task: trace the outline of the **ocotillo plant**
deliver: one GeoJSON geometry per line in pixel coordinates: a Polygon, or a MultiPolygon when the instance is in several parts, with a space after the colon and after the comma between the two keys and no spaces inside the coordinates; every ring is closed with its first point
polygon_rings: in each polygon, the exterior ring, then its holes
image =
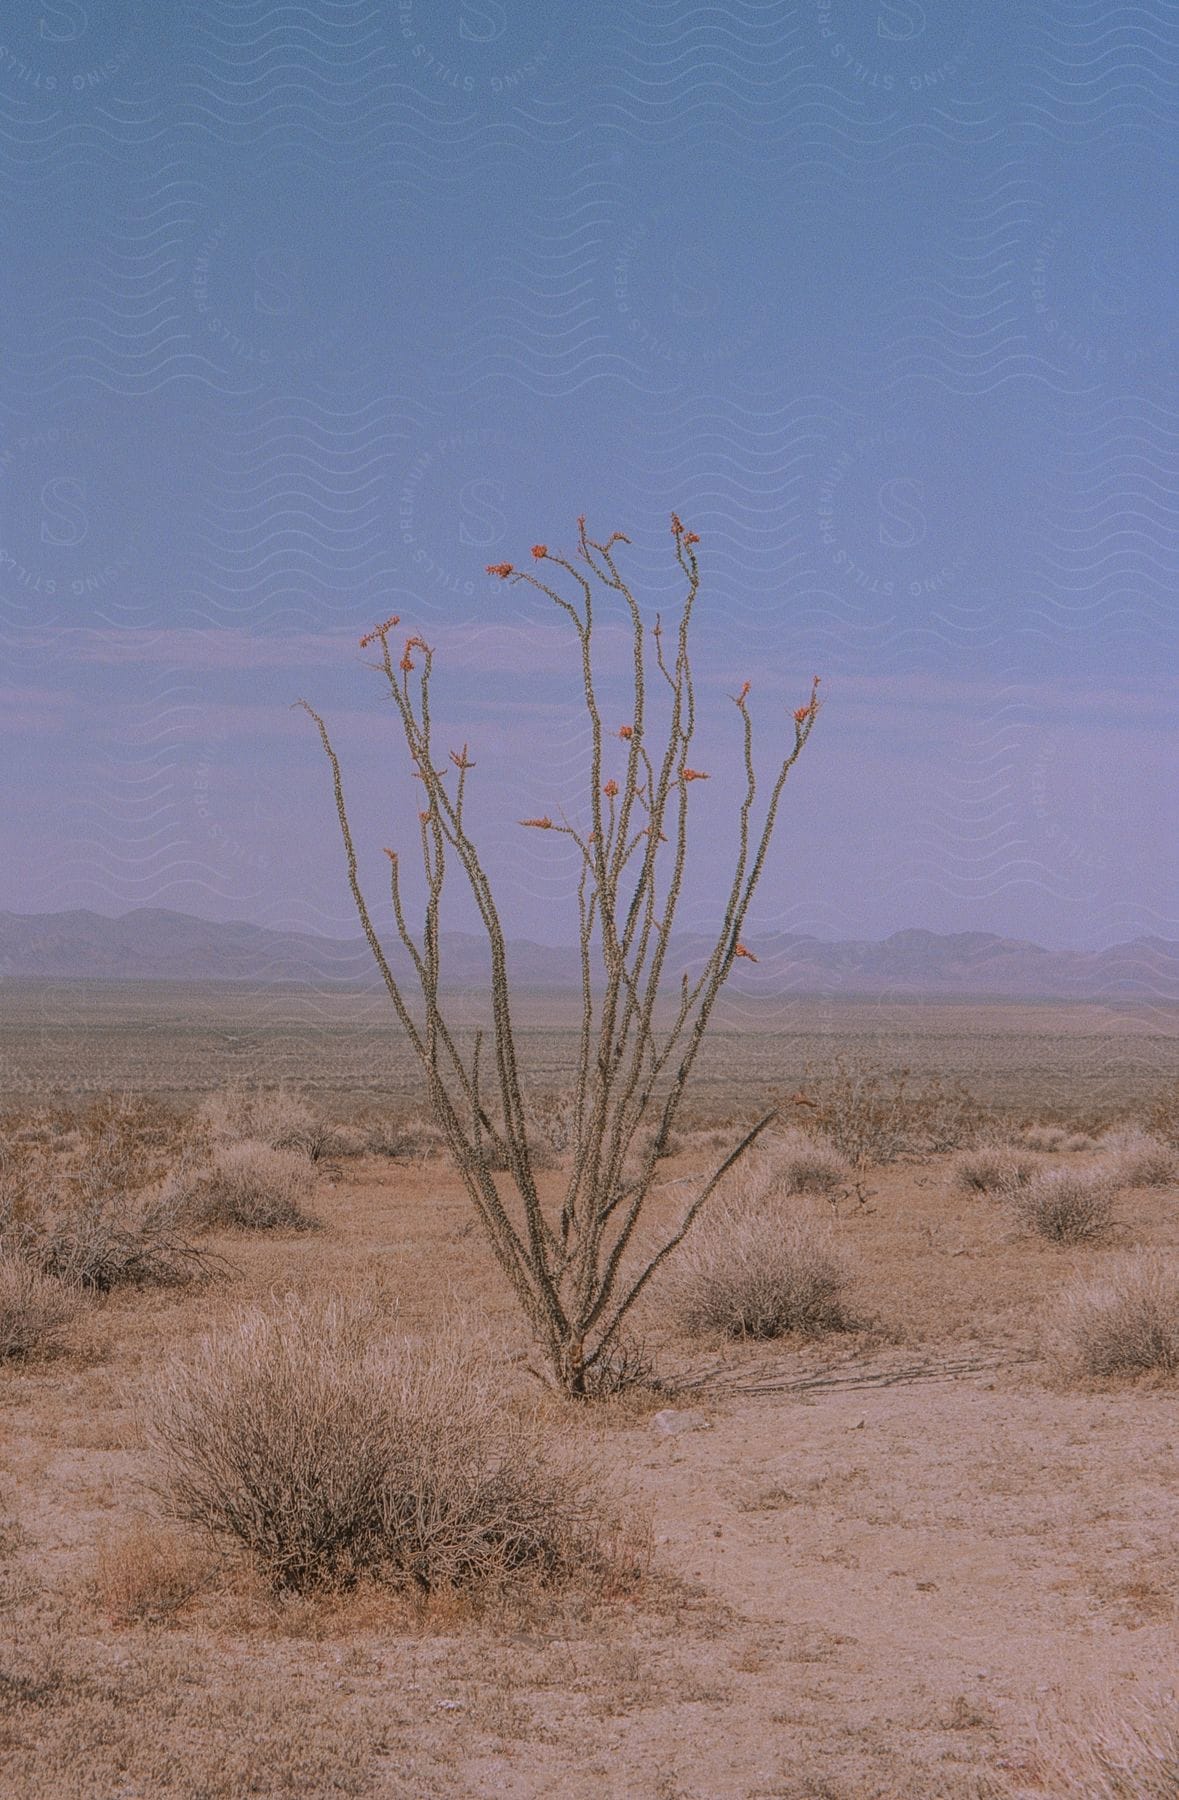
{"type": "Polygon", "coordinates": [[[691,789],[708,776],[688,762],[697,718],[688,640],[699,585],[698,536],[672,514],[675,555],[687,589],[674,636],[656,619],[650,634],[619,563],[620,532],[598,544],[580,519],[576,560],[536,544],[532,572],[498,563],[488,573],[539,589],[568,617],[576,634],[591,747],[589,803],[578,824],[546,815],[520,821],[523,827],[570,838],[579,860],[578,908],[581,1014],[569,1153],[558,1199],[547,1205],[538,1188],[512,1015],[508,951],[488,876],[468,824],[468,776],[474,766],[466,745],[441,759],[433,741],[430,688],[435,650],[416,634],[406,639],[400,656],[390,647],[396,616],[364,635],[361,648],[376,647],[424,801],[418,816],[426,898],[420,933],[411,930],[403,903],[398,852],[389,848],[392,919],[421,991],[412,1008],[392,968],[362,891],[338,760],[322,717],[305,701],[330,762],[351,890],[365,935],[397,1014],[424,1071],[433,1110],[471,1202],[559,1386],[577,1396],[607,1387],[621,1325],[654,1274],[681,1242],[720,1181],[775,1116],[762,1117],[697,1189],[671,1228],[639,1253],[636,1233],[718,995],[736,960],[755,960],[741,933],[765,864],[787,775],[807,742],[819,710],[817,676],[807,702],[793,711],[793,741],[779,755],[765,804],[755,809],[758,793],[748,681],[734,698],[742,733],[745,787],[737,808],[735,860],[721,927],[701,971],[682,974],[669,1018],[655,1016],[685,874],[691,789]],[[482,1033],[465,1061],[449,1025],[442,983],[440,913],[444,887],[456,864],[473,897],[491,953],[491,1087],[485,1086],[482,1033]],[[633,644],[633,687],[620,723],[603,721],[594,667],[595,600],[604,596],[622,611],[633,644]],[[649,683],[666,686],[666,726],[655,725],[649,683]]]}

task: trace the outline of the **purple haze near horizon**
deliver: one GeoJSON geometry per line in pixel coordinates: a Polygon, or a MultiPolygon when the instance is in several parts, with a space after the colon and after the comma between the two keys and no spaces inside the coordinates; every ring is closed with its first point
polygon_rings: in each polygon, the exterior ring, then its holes
{"type": "MultiPolygon", "coordinates": [[[[1179,565],[1179,285],[1175,244],[1179,19],[1173,8],[828,0],[542,6],[533,0],[456,0],[444,9],[348,0],[149,9],[138,0],[13,0],[0,35],[0,164],[10,245],[0,277],[9,342],[0,381],[0,711],[7,779],[0,848],[0,909],[158,907],[348,937],[354,930],[323,757],[295,698],[305,693],[332,721],[353,794],[362,862],[379,906],[386,843],[413,849],[417,795],[358,634],[394,610],[436,645],[439,742],[471,745],[473,793],[509,934],[557,944],[573,935],[575,867],[561,844],[513,821],[579,803],[587,755],[569,641],[536,594],[486,578],[483,565],[573,540],[575,514],[633,536],[628,565],[649,612],[678,604],[667,517],[673,505],[702,536],[698,638],[697,860],[680,923],[687,930],[715,921],[734,831],[727,798],[739,776],[731,694],[748,678],[764,756],[819,670],[827,705],[792,785],[753,927],[877,939],[897,929],[988,930],[1070,948],[1178,932],[1175,593],[1179,565]]],[[[622,705],[626,644],[605,634],[605,710],[622,705]]]]}

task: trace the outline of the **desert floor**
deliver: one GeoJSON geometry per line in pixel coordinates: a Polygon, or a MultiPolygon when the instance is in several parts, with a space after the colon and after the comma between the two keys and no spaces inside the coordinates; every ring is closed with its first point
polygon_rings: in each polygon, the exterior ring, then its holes
{"type": "MultiPolygon", "coordinates": [[[[1174,1188],[1125,1192],[1108,1242],[1067,1249],[1019,1234],[995,1198],[955,1191],[949,1155],[868,1172],[863,1199],[837,1203],[836,1228],[856,1257],[856,1331],[815,1341],[731,1346],[688,1340],[667,1322],[655,1291],[640,1322],[668,1390],[590,1408],[539,1396],[549,1429],[601,1461],[607,1482],[650,1510],[655,1554],[639,1590],[592,1600],[554,1597],[509,1611],[410,1610],[378,1595],[275,1603],[241,1569],[178,1541],[156,1516],[144,1443],[143,1385],[162,1360],[241,1300],[379,1281],[408,1328],[427,1327],[456,1304],[484,1316],[513,1378],[522,1382],[516,1317],[444,1161],[399,1163],[367,1154],[320,1166],[315,1234],[218,1234],[225,1275],[202,1289],[117,1291],[88,1313],[57,1357],[0,1367],[0,1791],[6,1796],[399,1796],[651,1796],[655,1800],[983,1800],[1036,1792],[1030,1754],[1037,1733],[1100,1710],[1154,1707],[1175,1679],[1178,1498],[1174,1385],[1066,1380],[1051,1357],[1053,1307],[1064,1284],[1130,1245],[1177,1251],[1179,1215],[1174,1188]]],[[[664,1167],[671,1176],[697,1166],[691,1149],[664,1167]]]]}

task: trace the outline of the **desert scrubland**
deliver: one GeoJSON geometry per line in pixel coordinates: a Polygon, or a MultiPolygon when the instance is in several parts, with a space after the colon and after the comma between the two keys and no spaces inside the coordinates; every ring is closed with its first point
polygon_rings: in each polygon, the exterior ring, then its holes
{"type": "MultiPolygon", "coordinates": [[[[1122,1003],[727,1002],[644,1227],[653,1232],[768,1097],[782,1113],[644,1296],[595,1399],[561,1398],[540,1379],[515,1305],[423,1110],[395,1034],[368,997],[11,984],[0,1030],[0,1792],[16,1796],[649,1796],[664,1800],[999,1800],[1161,1796],[1179,1791],[1176,1712],[1176,1376],[1179,1371],[1179,1010],[1122,1003]]],[[[542,1180],[560,1184],[570,1023],[562,1002],[536,995],[520,1011],[542,1180]]]]}

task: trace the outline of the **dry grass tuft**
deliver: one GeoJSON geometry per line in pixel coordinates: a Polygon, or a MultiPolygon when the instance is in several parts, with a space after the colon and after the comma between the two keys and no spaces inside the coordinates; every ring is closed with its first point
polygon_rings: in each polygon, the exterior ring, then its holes
{"type": "Polygon", "coordinates": [[[206,1096],[197,1111],[197,1126],[215,1149],[246,1143],[261,1144],[275,1150],[298,1152],[316,1161],[330,1148],[331,1128],[305,1100],[285,1089],[269,1090],[233,1087],[206,1096]]]}
{"type": "Polygon", "coordinates": [[[852,1172],[846,1159],[830,1144],[799,1130],[787,1131],[767,1147],[773,1185],[780,1191],[790,1194],[808,1194],[831,1195],[843,1189],[851,1179],[852,1172]]]}
{"type": "Polygon", "coordinates": [[[1105,1162],[1119,1185],[1136,1188],[1169,1186],[1179,1180],[1179,1151],[1164,1139],[1136,1127],[1125,1127],[1108,1132],[1101,1138],[1099,1146],[1105,1162]]]}
{"type": "Polygon", "coordinates": [[[59,1347],[63,1333],[76,1318],[83,1305],[83,1297],[79,1290],[43,1274],[20,1255],[0,1254],[0,1361],[50,1353],[59,1347]]]}
{"type": "Polygon", "coordinates": [[[299,1591],[352,1586],[362,1575],[424,1595],[449,1588],[487,1593],[519,1579],[543,1584],[616,1579],[624,1557],[591,1469],[549,1455],[536,1424],[508,1405],[476,1342],[456,1329],[425,1343],[391,1337],[377,1302],[289,1298],[269,1311],[248,1311],[204,1340],[193,1357],[175,1364],[156,1385],[154,1439],[162,1464],[160,1489],[171,1516],[242,1548],[274,1589],[299,1591]]]}
{"type": "Polygon", "coordinates": [[[960,1154],[953,1166],[952,1175],[954,1184],[960,1191],[982,1193],[1005,1192],[1024,1187],[1031,1181],[1037,1169],[1034,1161],[1003,1146],[988,1145],[960,1154]]]}
{"type": "Polygon", "coordinates": [[[305,1210],[315,1188],[315,1171],[306,1156],[296,1151],[275,1149],[264,1143],[245,1141],[223,1146],[214,1153],[211,1168],[190,1182],[185,1203],[185,1214],[196,1225],[260,1230],[281,1229],[305,1230],[319,1223],[305,1210]]]}
{"type": "Polygon", "coordinates": [[[206,1586],[210,1573],[210,1560],[188,1540],[142,1522],[108,1540],[99,1547],[93,1586],[95,1599],[104,1611],[117,1623],[161,1623],[174,1617],[206,1586]]]}
{"type": "Polygon", "coordinates": [[[1065,1244],[1081,1243],[1104,1235],[1111,1225],[1118,1187],[1108,1170],[1098,1168],[1086,1170],[1050,1169],[1037,1173],[1026,1186],[1012,1190],[1010,1196],[1016,1216],[1025,1229],[1053,1242],[1065,1244]]]}
{"type": "Polygon", "coordinates": [[[1109,1712],[1067,1722],[1055,1721],[1047,1741],[1042,1739],[1035,1756],[1036,1793],[1048,1800],[1173,1800],[1179,1792],[1179,1721],[1172,1696],[1153,1713],[1142,1709],[1135,1718],[1117,1717],[1109,1712]]]}
{"type": "Polygon", "coordinates": [[[783,1218],[781,1210],[756,1193],[740,1195],[704,1219],[670,1268],[666,1288],[674,1312],[689,1331],[719,1332],[728,1336],[767,1339],[794,1333],[813,1335],[851,1328],[844,1295],[851,1279],[850,1262],[827,1222],[807,1212],[783,1218]]]}
{"type": "Polygon", "coordinates": [[[1127,1256],[1099,1282],[1075,1286],[1063,1298],[1057,1323],[1061,1360],[1076,1372],[1099,1377],[1132,1376],[1153,1371],[1171,1375],[1179,1370],[1179,1269],[1161,1264],[1152,1256],[1138,1253],[1127,1256]]]}

